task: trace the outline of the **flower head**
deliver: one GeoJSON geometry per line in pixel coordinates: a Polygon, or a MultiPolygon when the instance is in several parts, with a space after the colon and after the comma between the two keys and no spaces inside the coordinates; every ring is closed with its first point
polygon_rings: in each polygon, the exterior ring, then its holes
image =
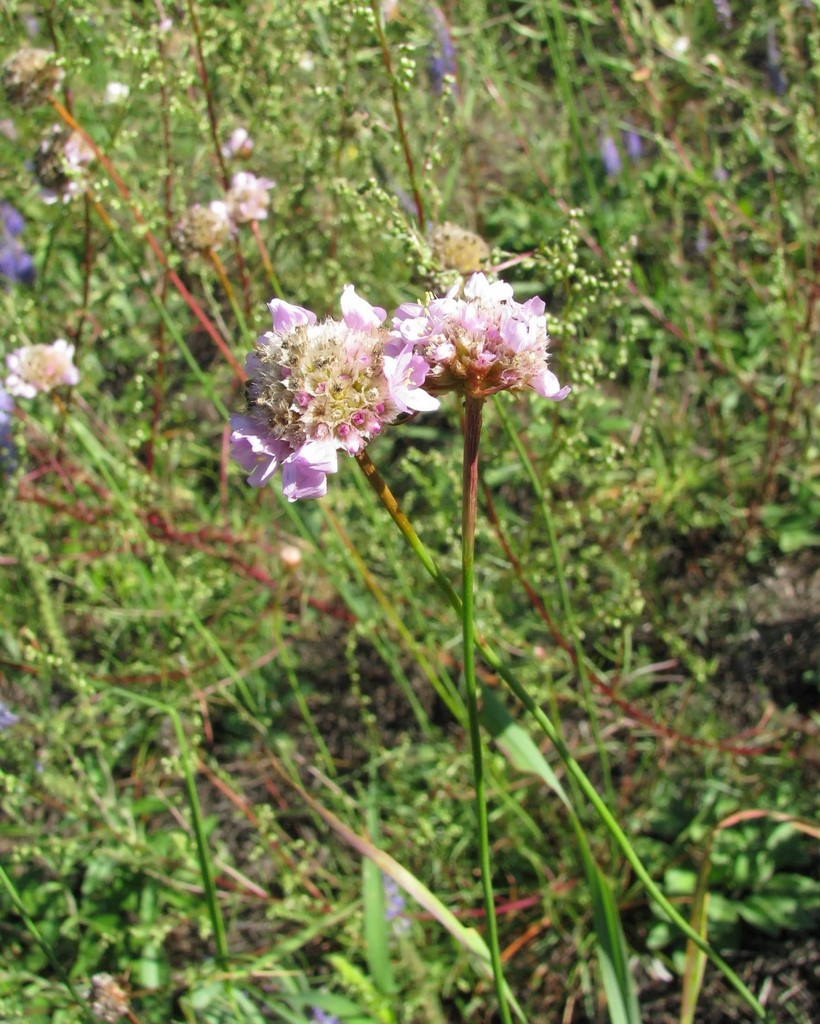
{"type": "Polygon", "coordinates": [[[311,1020],[313,1024],[340,1024],[339,1018],[332,1014],[328,1013],[317,1007],[313,1007],[311,1020]]]}
{"type": "Polygon", "coordinates": [[[227,203],[222,201],[212,201],[208,206],[197,204],[188,208],[174,227],[172,233],[173,242],[182,253],[203,252],[218,248],[230,234],[231,222],[227,203]]]}
{"type": "Polygon", "coordinates": [[[106,84],[103,97],[106,105],[115,105],[123,103],[127,100],[130,94],[130,88],[127,84],[116,81],[111,81],[106,84]]]}
{"type": "Polygon", "coordinates": [[[610,178],[616,177],[620,174],[622,167],[622,162],[619,150],[614,138],[611,135],[607,134],[601,137],[599,141],[599,151],[606,175],[610,178]]]}
{"type": "Polygon", "coordinates": [[[237,157],[246,157],[250,156],[254,148],[254,141],[245,127],[239,127],[234,129],[226,142],[222,145],[221,149],[223,157],[227,160],[237,157]]]}
{"type": "Polygon", "coordinates": [[[489,262],[490,248],[481,236],[450,222],[444,222],[434,228],[431,234],[431,244],[434,254],[444,268],[457,270],[460,274],[467,274],[477,270],[489,262]]]}
{"type": "Polygon", "coordinates": [[[422,389],[428,367],[424,359],[404,346],[387,352],[388,335],[382,325],[387,313],[356,295],[353,285],[346,285],[341,296],[342,320],[328,319],[319,324],[313,312],[275,298],[269,305],[274,328],[259,338],[256,350],[247,357],[247,414],[231,416],[233,456],[249,474],[248,481],[253,487],[265,484],[281,464],[283,493],[291,500],[325,495],[327,474],[337,472],[339,450],[353,456],[403,412],[432,410],[439,402],[422,389]]]}
{"type": "Polygon", "coordinates": [[[130,1011],[128,994],[115,979],[109,973],[99,973],[92,976],[91,981],[91,990],[89,998],[91,1012],[94,1017],[105,1024],[116,1024],[123,1017],[130,1015],[130,1011]]]}
{"type": "Polygon", "coordinates": [[[266,219],[269,202],[268,191],[275,186],[275,181],[265,178],[258,178],[250,172],[240,171],[233,175],[230,188],[226,197],[228,213],[231,220],[236,224],[245,223],[255,220],[266,219]]]}
{"type": "MultiPolygon", "coordinates": [[[[12,431],[12,420],[14,404],[12,399],[0,384],[0,475],[5,476],[15,468],[17,460],[12,431]]],[[[0,709],[0,718],[3,713],[0,709]]]]}
{"type": "Polygon", "coordinates": [[[406,901],[396,882],[389,876],[383,875],[385,899],[385,920],[391,924],[394,935],[399,936],[406,934],[411,929],[411,924],[406,912],[406,901]]]}
{"type": "Polygon", "coordinates": [[[40,143],[34,157],[33,164],[35,176],[43,188],[42,197],[46,203],[52,204],[60,200],[65,203],[75,196],[84,192],[87,186],[86,168],[95,158],[95,153],[82,134],[54,125],[40,143]]]}
{"type": "Polygon", "coordinates": [[[33,284],[35,275],[33,259],[17,239],[22,232],[24,225],[23,217],[10,203],[4,202],[0,204],[0,276],[13,283],[33,284]]]}
{"type": "Polygon", "coordinates": [[[55,64],[55,54],[51,51],[28,47],[19,50],[10,56],[2,65],[2,81],[9,102],[25,107],[31,107],[43,102],[58,88],[64,78],[64,71],[55,64]]]}
{"type": "Polygon", "coordinates": [[[3,701],[0,701],[0,732],[4,731],[14,725],[19,721],[19,717],[8,708],[3,701]]]}
{"type": "MultiPolygon", "coordinates": [[[[428,62],[428,77],[431,89],[435,95],[439,96],[443,93],[445,76],[455,80],[457,76],[457,69],[456,52],[448,22],[444,14],[436,4],[429,4],[428,9],[431,25],[435,38],[430,50],[428,62]]],[[[454,93],[458,91],[454,83],[451,87],[454,93]]]]}
{"type": "Polygon", "coordinates": [[[456,391],[478,397],[504,390],[533,389],[543,397],[561,401],[570,392],[570,387],[562,387],[547,366],[549,340],[544,316],[545,304],[536,296],[522,304],[514,301],[512,286],[501,281],[491,283],[483,273],[475,273],[464,284],[463,297],[459,297],[457,284],[444,298],[432,299],[425,305],[407,303],[399,307],[393,320],[391,352],[405,345],[420,353],[431,369],[423,385],[428,392],[456,391]]]}
{"type": "Polygon", "coordinates": [[[6,356],[7,368],[9,372],[4,385],[9,395],[25,398],[33,398],[39,392],[47,392],[60,385],[76,385],[79,381],[79,372],[73,363],[74,346],[63,339],[58,339],[50,345],[39,344],[18,348],[6,356]]]}

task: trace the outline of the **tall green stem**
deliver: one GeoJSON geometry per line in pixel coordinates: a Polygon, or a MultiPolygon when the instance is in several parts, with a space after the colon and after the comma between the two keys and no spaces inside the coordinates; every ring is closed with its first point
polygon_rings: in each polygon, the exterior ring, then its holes
{"type": "Polygon", "coordinates": [[[462,518],[462,596],[461,609],[463,644],[463,666],[473,768],[480,866],[486,914],[486,940],[490,951],[495,985],[501,1017],[505,1024],[512,1024],[506,993],[498,939],[490,858],[488,813],[478,705],[475,660],[474,597],[474,558],[478,479],[478,460],[483,408],[483,399],[467,395],[465,405],[465,421],[463,467],[462,518]]]}
{"type": "MultiPolygon", "coordinates": [[[[485,638],[476,632],[475,641],[485,661],[502,679],[550,740],[570,774],[594,808],[602,822],[616,842],[648,893],[684,935],[703,951],[739,993],[760,1019],[767,1016],[760,1002],[728,964],[674,907],[648,872],[621,828],[548,717],[516,679],[485,638]]],[[[461,600],[446,577],[441,573],[366,452],[356,457],[368,481],[412,549],[452,607],[461,615],[461,600]]]]}

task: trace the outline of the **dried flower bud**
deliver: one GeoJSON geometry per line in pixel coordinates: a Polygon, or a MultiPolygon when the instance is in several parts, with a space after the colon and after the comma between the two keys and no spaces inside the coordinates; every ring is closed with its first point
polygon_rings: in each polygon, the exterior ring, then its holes
{"type": "Polygon", "coordinates": [[[230,229],[230,222],[226,204],[221,201],[215,201],[206,206],[196,204],[187,210],[173,229],[172,236],[175,246],[183,253],[204,252],[217,248],[228,236],[230,229]]]}
{"type": "Polygon", "coordinates": [[[90,1008],[92,1015],[105,1024],[115,1024],[120,1018],[129,1014],[129,1002],[127,994],[111,975],[106,973],[98,973],[93,976],[91,980],[90,1008]]]}
{"type": "Polygon", "coordinates": [[[2,79],[7,98],[10,103],[30,107],[43,103],[60,85],[64,76],[64,71],[54,63],[55,56],[51,51],[33,48],[23,48],[10,56],[2,65],[2,79]]]}
{"type": "Polygon", "coordinates": [[[466,275],[484,268],[490,256],[490,248],[481,236],[450,222],[445,222],[432,230],[431,241],[434,255],[445,269],[455,269],[461,274],[466,275]]]}
{"type": "Polygon", "coordinates": [[[81,194],[88,184],[83,170],[95,159],[94,151],[80,133],[54,125],[40,143],[34,157],[33,168],[36,177],[43,189],[43,200],[48,203],[53,203],[59,200],[66,202],[76,195],[81,194]]]}

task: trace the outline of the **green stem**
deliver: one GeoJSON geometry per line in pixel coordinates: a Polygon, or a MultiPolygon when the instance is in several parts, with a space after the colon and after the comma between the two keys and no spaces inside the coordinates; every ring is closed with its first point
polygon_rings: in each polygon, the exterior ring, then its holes
{"type": "Polygon", "coordinates": [[[512,1024],[506,993],[499,945],[490,858],[488,810],[482,751],[475,659],[474,596],[474,558],[477,509],[478,461],[483,408],[483,399],[467,395],[465,403],[465,419],[463,469],[462,526],[462,593],[461,610],[463,645],[463,668],[474,780],[480,867],[486,914],[487,930],[486,940],[490,951],[495,986],[502,1020],[507,1024],[512,1024]]]}
{"type": "MultiPolygon", "coordinates": [[[[476,632],[476,646],[489,666],[495,670],[550,740],[571,776],[597,812],[600,819],[618,845],[649,895],[682,933],[703,951],[739,993],[760,1019],[767,1018],[763,1006],[728,964],[674,907],[651,877],[633,848],[629,840],[549,719],[528,693],[514,678],[501,659],[482,636],[476,632]]],[[[407,542],[452,607],[461,615],[461,600],[446,577],[441,573],[369,457],[364,452],[356,457],[369,482],[407,542]]]]}
{"type": "Polygon", "coordinates": [[[404,121],[400,100],[399,82],[393,68],[390,52],[382,22],[379,0],[371,0],[371,7],[374,15],[375,27],[382,55],[383,62],[389,79],[392,101],[402,150],[407,168],[415,205],[418,225],[423,235],[425,228],[425,216],[423,203],[416,175],[414,162],[404,121]]]}

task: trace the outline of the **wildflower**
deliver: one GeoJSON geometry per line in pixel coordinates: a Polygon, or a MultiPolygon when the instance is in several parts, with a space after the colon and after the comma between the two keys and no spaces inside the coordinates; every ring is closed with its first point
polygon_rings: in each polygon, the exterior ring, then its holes
{"type": "MultiPolygon", "coordinates": [[[[11,427],[14,404],[12,399],[0,384],[0,475],[6,476],[13,470],[17,462],[11,427]]],[[[3,705],[0,701],[0,720],[2,720],[3,712],[3,705]]]]}
{"type": "Polygon", "coordinates": [[[106,84],[104,95],[104,102],[108,105],[117,105],[126,101],[130,93],[130,87],[124,83],[113,81],[106,84]]]}
{"type": "Polygon", "coordinates": [[[340,1024],[339,1018],[332,1014],[327,1013],[318,1007],[312,1007],[312,1024],[340,1024]]]}
{"type": "Polygon", "coordinates": [[[447,20],[440,8],[435,4],[430,4],[428,9],[432,28],[435,34],[435,41],[431,48],[430,56],[428,62],[428,77],[431,89],[435,95],[442,95],[445,77],[455,78],[457,74],[457,67],[455,49],[447,20]]]}
{"type": "Polygon", "coordinates": [[[353,456],[403,412],[432,410],[439,402],[420,388],[429,369],[425,361],[403,344],[398,351],[387,351],[388,334],[382,325],[386,317],[385,311],[366,302],[347,284],[341,296],[342,321],[328,319],[319,324],[313,312],[275,298],[269,305],[274,329],[259,338],[256,350],[247,357],[249,410],[246,415],[232,415],[232,455],[248,473],[251,486],[265,485],[281,464],[283,493],[291,500],[325,495],[327,474],[337,472],[339,450],[353,456]]]}
{"type": "Polygon", "coordinates": [[[386,902],[385,911],[385,918],[387,922],[392,924],[393,933],[397,936],[406,934],[411,927],[409,919],[406,914],[406,902],[396,882],[386,874],[383,878],[386,902]]]}
{"type": "Polygon", "coordinates": [[[19,720],[19,716],[10,711],[3,701],[0,701],[0,732],[2,732],[16,724],[19,720]]]}
{"type": "Polygon", "coordinates": [[[732,25],[732,10],[728,0],[713,0],[713,4],[718,22],[726,29],[731,29],[732,25]]]}
{"type": "Polygon", "coordinates": [[[634,129],[630,128],[622,131],[622,137],[624,148],[631,162],[636,163],[641,159],[643,152],[643,146],[641,137],[634,129]]]}
{"type": "Polygon", "coordinates": [[[231,224],[227,203],[223,201],[212,201],[207,207],[197,204],[188,208],[173,229],[172,236],[174,243],[182,253],[203,252],[217,248],[229,235],[231,224]]]}
{"type": "Polygon", "coordinates": [[[0,221],[2,221],[2,228],[5,235],[15,238],[21,234],[25,226],[25,222],[22,214],[9,203],[4,201],[0,205],[0,221]]]}
{"type": "Polygon", "coordinates": [[[478,270],[487,263],[490,253],[490,248],[481,236],[449,222],[445,222],[432,230],[431,241],[434,254],[444,268],[454,269],[463,275],[478,270]]]}
{"type": "Polygon", "coordinates": [[[238,157],[246,157],[250,156],[254,148],[254,141],[249,134],[246,128],[242,127],[234,129],[226,142],[222,145],[221,150],[223,157],[228,160],[238,157]]]}
{"type": "Polygon", "coordinates": [[[23,107],[32,107],[45,101],[60,85],[64,76],[64,71],[54,63],[55,55],[51,51],[34,48],[23,48],[11,55],[2,65],[2,80],[8,101],[23,107]]]}
{"type": "Polygon", "coordinates": [[[431,299],[426,305],[407,303],[399,307],[393,320],[391,335],[395,344],[417,348],[431,368],[424,385],[430,393],[453,391],[478,397],[504,390],[532,389],[545,398],[561,401],[570,391],[570,387],[561,387],[556,377],[547,367],[549,341],[544,314],[546,304],[536,296],[522,304],[514,300],[512,286],[502,281],[491,283],[483,273],[471,275],[463,288],[463,297],[458,296],[459,285],[454,286],[444,298],[431,299]]]}
{"type": "Polygon", "coordinates": [[[766,51],[766,66],[772,91],[779,96],[785,94],[788,84],[781,67],[781,56],[774,27],[770,27],[767,34],[766,51]]]}
{"type": "Polygon", "coordinates": [[[79,381],[79,372],[73,363],[74,346],[63,339],[58,339],[49,345],[39,344],[18,348],[6,356],[6,361],[9,372],[4,385],[7,393],[15,397],[32,398],[39,392],[48,392],[56,387],[64,385],[76,385],[79,381]]]}
{"type": "Polygon", "coordinates": [[[27,253],[18,239],[24,227],[23,217],[10,203],[4,202],[0,204],[0,276],[13,283],[33,284],[35,275],[34,263],[31,256],[27,253]]]}
{"type": "Polygon", "coordinates": [[[226,198],[229,219],[238,224],[267,218],[267,208],[269,204],[268,191],[275,186],[275,181],[264,178],[258,178],[249,172],[239,171],[232,176],[231,185],[226,198]]]}
{"type": "Polygon", "coordinates": [[[47,204],[52,204],[60,200],[65,203],[75,196],[84,192],[88,184],[85,169],[95,158],[95,152],[81,133],[74,131],[69,132],[56,124],[40,143],[34,157],[33,166],[35,176],[43,188],[42,197],[47,204]]]}
{"type": "Polygon", "coordinates": [[[622,167],[622,162],[620,153],[616,143],[612,136],[607,134],[601,137],[599,144],[599,151],[606,175],[610,178],[616,177],[620,174],[622,167]]]}
{"type": "Polygon", "coordinates": [[[121,1018],[130,1014],[128,995],[112,976],[107,973],[99,973],[92,976],[91,982],[90,1005],[91,1012],[94,1017],[105,1024],[115,1024],[121,1018]]]}

